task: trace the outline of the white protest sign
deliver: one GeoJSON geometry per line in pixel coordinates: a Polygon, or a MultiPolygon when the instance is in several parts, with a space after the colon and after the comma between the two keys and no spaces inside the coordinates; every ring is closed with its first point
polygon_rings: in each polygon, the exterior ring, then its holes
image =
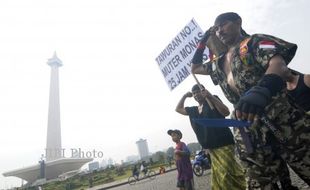
{"type": "MultiPolygon", "coordinates": [[[[191,60],[195,52],[198,43],[199,43],[200,38],[205,34],[193,18],[181,31],[168,45],[159,55],[155,60],[158,64],[161,71],[171,91],[189,76],[191,72],[191,60]]],[[[204,53],[204,60],[208,58],[209,51],[207,47],[204,53]]]]}

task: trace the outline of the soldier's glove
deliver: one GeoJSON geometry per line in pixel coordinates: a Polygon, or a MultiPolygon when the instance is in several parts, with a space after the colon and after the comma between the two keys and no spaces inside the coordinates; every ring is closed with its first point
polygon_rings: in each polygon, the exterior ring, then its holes
{"type": "Polygon", "coordinates": [[[211,33],[212,27],[210,28],[205,32],[203,36],[200,40],[199,44],[201,44],[202,46],[202,44],[205,45],[206,45],[206,43],[211,33]]]}
{"type": "Polygon", "coordinates": [[[220,40],[215,34],[214,32],[214,34],[210,34],[210,35],[206,43],[206,45],[216,57],[218,57],[226,52],[227,52],[227,48],[220,40]]]}
{"type": "Polygon", "coordinates": [[[259,81],[258,85],[253,87],[242,96],[239,101],[236,105],[235,107],[236,111],[236,115],[238,119],[247,119],[248,121],[252,121],[253,119],[252,117],[254,115],[261,116],[263,112],[265,107],[270,103],[272,97],[276,95],[284,88],[285,88],[286,84],[282,79],[281,77],[275,74],[267,74],[259,81]],[[240,118],[240,111],[242,116],[240,118]],[[252,115],[251,118],[248,114],[252,115]]]}
{"type": "Polygon", "coordinates": [[[261,116],[265,107],[267,106],[270,101],[271,97],[271,93],[270,92],[267,88],[259,86],[255,86],[253,87],[245,93],[245,95],[241,97],[239,101],[235,107],[236,110],[238,110],[243,113],[252,114],[256,115],[261,116]]]}
{"type": "Polygon", "coordinates": [[[206,45],[206,43],[210,35],[210,30],[213,28],[211,27],[210,29],[206,31],[202,38],[200,40],[197,46],[197,48],[191,62],[193,63],[191,64],[202,64],[203,62],[203,53],[205,49],[206,45]]]}

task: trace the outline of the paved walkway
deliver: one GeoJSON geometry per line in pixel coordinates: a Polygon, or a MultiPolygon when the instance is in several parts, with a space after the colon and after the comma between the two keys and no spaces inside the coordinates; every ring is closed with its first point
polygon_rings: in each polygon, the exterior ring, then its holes
{"type": "MultiPolygon", "coordinates": [[[[154,180],[146,179],[139,181],[134,185],[131,185],[127,184],[127,179],[122,181],[113,182],[111,183],[98,186],[88,189],[91,190],[103,190],[107,189],[116,190],[178,190],[176,187],[176,178],[177,174],[176,170],[173,170],[173,171],[166,173],[162,175],[157,175],[155,179],[154,180]],[[122,184],[123,185],[118,185],[118,184],[122,184]]],[[[209,170],[201,177],[194,177],[195,187],[196,190],[210,190],[210,170],[209,170]]],[[[307,184],[306,184],[293,172],[291,172],[291,176],[293,183],[293,185],[296,185],[301,190],[309,190],[310,188],[307,184]]]]}
{"type": "MultiPolygon", "coordinates": [[[[161,175],[157,175],[155,179],[154,180],[150,180],[149,178],[136,182],[136,184],[132,185],[127,184],[127,179],[123,181],[118,183],[120,183],[124,182],[125,184],[122,185],[117,187],[111,188],[108,186],[112,185],[116,185],[117,183],[117,182],[94,187],[88,190],[102,190],[106,189],[117,190],[169,190],[178,190],[178,188],[176,188],[176,178],[177,174],[176,170],[174,170],[161,175]]],[[[197,190],[200,189],[206,190],[210,189],[209,185],[208,184],[210,174],[210,170],[206,172],[204,176],[200,177],[195,177],[195,186],[197,190]]]]}
{"type": "MultiPolygon", "coordinates": [[[[178,190],[178,188],[176,188],[176,175],[177,175],[176,171],[175,171],[164,174],[156,176],[156,179],[152,180],[147,179],[137,183],[134,185],[124,185],[116,188],[112,188],[112,190],[178,190]]],[[[201,177],[196,177],[194,180],[196,189],[199,190],[199,189],[204,190],[210,189],[210,186],[208,185],[209,181],[210,172],[207,172],[207,174],[201,177]]]]}

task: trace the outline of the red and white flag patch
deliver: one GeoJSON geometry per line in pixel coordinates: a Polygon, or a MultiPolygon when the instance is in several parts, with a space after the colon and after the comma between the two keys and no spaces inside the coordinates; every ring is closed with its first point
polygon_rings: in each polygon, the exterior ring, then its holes
{"type": "Polygon", "coordinates": [[[263,41],[260,41],[259,44],[259,48],[262,49],[274,49],[275,47],[275,42],[271,41],[265,41],[267,40],[263,41]]]}

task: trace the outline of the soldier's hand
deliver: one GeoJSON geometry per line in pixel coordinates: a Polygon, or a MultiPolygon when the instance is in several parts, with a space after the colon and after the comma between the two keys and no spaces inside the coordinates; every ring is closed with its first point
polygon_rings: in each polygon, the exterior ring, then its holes
{"type": "Polygon", "coordinates": [[[200,40],[200,44],[205,44],[206,46],[206,43],[210,35],[213,34],[213,27],[210,27],[204,34],[202,38],[200,40]]]}
{"type": "Polygon", "coordinates": [[[265,108],[268,104],[271,98],[270,91],[266,88],[258,86],[254,86],[243,96],[241,97],[239,101],[236,105],[235,108],[236,118],[239,120],[245,120],[249,122],[253,122],[253,120],[259,119],[263,113],[265,108]]]}

